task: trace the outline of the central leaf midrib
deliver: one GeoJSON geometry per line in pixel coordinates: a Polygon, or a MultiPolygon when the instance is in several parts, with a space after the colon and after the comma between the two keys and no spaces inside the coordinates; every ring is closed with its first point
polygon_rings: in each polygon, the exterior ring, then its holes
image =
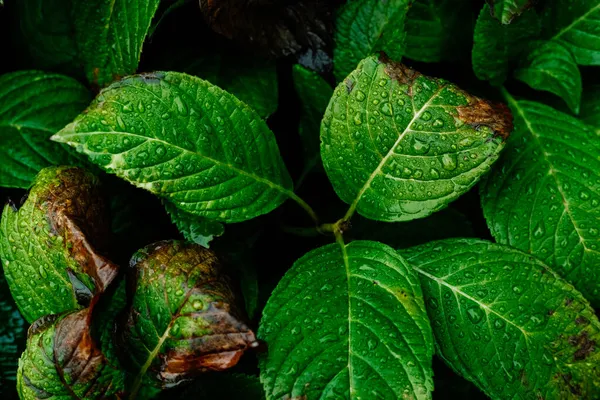
{"type": "Polygon", "coordinates": [[[557,39],[576,25],[583,21],[584,20],[595,11],[600,10],[600,2],[599,4],[592,8],[588,11],[576,19],[570,24],[568,25],[552,37],[550,40],[555,40],[557,39]]]}

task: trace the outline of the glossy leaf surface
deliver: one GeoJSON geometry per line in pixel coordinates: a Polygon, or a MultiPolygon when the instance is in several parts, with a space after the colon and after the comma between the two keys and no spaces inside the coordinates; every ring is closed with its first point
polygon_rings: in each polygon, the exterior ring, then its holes
{"type": "Polygon", "coordinates": [[[535,0],[486,0],[489,6],[492,15],[503,24],[510,24],[513,20],[515,18],[521,15],[524,11],[533,6],[535,0]]]}

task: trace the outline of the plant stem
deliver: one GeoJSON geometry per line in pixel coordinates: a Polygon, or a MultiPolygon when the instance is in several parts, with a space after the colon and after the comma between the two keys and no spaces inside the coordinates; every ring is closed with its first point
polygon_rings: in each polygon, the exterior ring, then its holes
{"type": "Polygon", "coordinates": [[[320,232],[318,227],[297,227],[282,225],[281,228],[283,232],[291,234],[298,236],[307,237],[312,237],[319,236],[320,232]]]}
{"type": "Polygon", "coordinates": [[[317,215],[310,205],[309,205],[302,199],[292,191],[285,193],[308,213],[311,218],[317,227],[318,225],[319,227],[319,219],[317,215]]]}

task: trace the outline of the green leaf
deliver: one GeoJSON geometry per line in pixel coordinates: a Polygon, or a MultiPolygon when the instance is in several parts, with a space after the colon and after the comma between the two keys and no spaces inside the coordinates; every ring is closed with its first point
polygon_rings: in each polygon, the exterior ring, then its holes
{"type": "Polygon", "coordinates": [[[60,130],[86,107],[91,99],[89,92],[75,80],[61,75],[44,73],[39,71],[20,71],[0,76],[0,187],[28,188],[36,175],[42,168],[53,165],[78,163],[63,147],[48,140],[50,136],[60,130]]]}
{"type": "Polygon", "coordinates": [[[405,56],[414,60],[429,62],[439,62],[445,60],[454,60],[460,55],[462,50],[470,51],[470,39],[473,27],[472,6],[469,2],[458,0],[421,0],[413,3],[408,12],[406,21],[405,56]]]}
{"type": "Polygon", "coordinates": [[[577,65],[570,52],[563,46],[556,42],[534,41],[531,45],[531,49],[528,53],[521,61],[520,67],[514,71],[514,77],[526,83],[533,88],[539,90],[546,90],[562,98],[571,110],[575,113],[579,113],[582,89],[581,75],[577,65]]]}
{"type": "Polygon", "coordinates": [[[510,24],[514,18],[518,17],[526,10],[533,6],[534,0],[486,0],[491,12],[491,15],[503,24],[510,24]]]}
{"type": "Polygon", "coordinates": [[[252,55],[236,53],[215,53],[204,56],[197,57],[183,64],[183,68],[177,70],[202,78],[232,94],[255,110],[264,119],[276,111],[278,103],[278,79],[275,63],[264,60],[252,55]]]}
{"type": "Polygon", "coordinates": [[[8,286],[3,275],[4,274],[0,274],[0,397],[3,399],[11,399],[16,397],[16,374],[19,356],[25,347],[26,329],[26,324],[19,312],[10,294],[8,286]]]}
{"type": "Polygon", "coordinates": [[[321,153],[326,172],[340,198],[351,205],[345,219],[349,218],[355,210],[367,218],[384,221],[404,221],[425,217],[442,208],[472,187],[494,162],[503,146],[503,141],[512,129],[511,115],[506,107],[470,95],[447,81],[427,77],[401,64],[370,56],[337,87],[324,117],[321,129],[321,153]]]}
{"type": "Polygon", "coordinates": [[[337,81],[343,80],[349,73],[353,71],[362,59],[376,52],[382,51],[387,53],[392,59],[400,60],[403,54],[405,33],[404,28],[405,20],[410,1],[406,0],[391,0],[387,1],[373,0],[351,0],[340,10],[337,18],[335,38],[336,46],[334,50],[334,73],[337,81]]]}
{"type": "Polygon", "coordinates": [[[121,353],[125,355],[128,369],[135,377],[130,383],[131,398],[135,397],[145,376],[151,378],[157,386],[170,387],[206,371],[219,371],[234,366],[248,347],[255,346],[255,335],[241,320],[235,297],[226,277],[222,273],[219,262],[213,252],[199,245],[171,241],[154,243],[136,253],[131,260],[133,273],[128,276],[128,287],[134,290],[124,325],[119,327],[121,353]]]}
{"type": "Polygon", "coordinates": [[[232,95],[213,85],[196,77],[174,72],[158,72],[128,77],[102,91],[87,110],[56,135],[52,139],[73,146],[107,171],[168,200],[187,213],[225,222],[240,222],[268,212],[279,206],[289,196],[293,196],[291,180],[280,155],[274,135],[257,113],[232,95]]]}
{"type": "Polygon", "coordinates": [[[487,4],[481,11],[475,27],[474,40],[472,55],[473,69],[477,77],[482,80],[488,80],[494,85],[501,85],[506,79],[511,68],[515,64],[522,52],[526,50],[530,42],[539,36],[541,29],[540,19],[534,9],[524,12],[520,18],[510,25],[502,25],[499,21],[492,17],[487,4]]]}
{"type": "Polygon", "coordinates": [[[302,111],[300,118],[299,132],[303,145],[305,166],[304,171],[305,175],[321,164],[320,149],[320,124],[333,93],[331,86],[318,74],[299,65],[295,65],[293,71],[293,79],[295,88],[301,101],[302,111]]]}
{"type": "Polygon", "coordinates": [[[508,247],[476,239],[455,239],[426,244],[402,252],[419,276],[426,300],[427,312],[431,321],[436,343],[436,352],[457,372],[474,383],[492,399],[591,399],[600,397],[600,349],[596,345],[600,340],[600,323],[589,304],[582,295],[545,265],[530,255],[508,247]]]}
{"type": "Polygon", "coordinates": [[[586,88],[583,93],[581,105],[580,119],[592,126],[596,128],[598,133],[600,133],[600,85],[595,85],[586,88]]]}
{"type": "Polygon", "coordinates": [[[600,2],[592,0],[547,0],[542,17],[542,24],[544,31],[544,37],[558,42],[565,46],[573,55],[577,63],[581,65],[600,65],[600,2]]]}
{"type": "Polygon", "coordinates": [[[36,321],[28,331],[27,348],[19,361],[17,386],[21,400],[28,400],[52,398],[59,399],[75,398],[82,399],[100,399],[113,398],[123,390],[123,374],[111,366],[102,352],[97,348],[90,331],[91,309],[89,308],[68,314],[46,316],[36,321]]]}
{"type": "Polygon", "coordinates": [[[330,244],[312,251],[300,258],[286,274],[272,294],[264,310],[258,336],[267,343],[268,353],[260,358],[261,377],[268,399],[303,398],[308,400],[330,398],[360,399],[383,398],[401,398],[430,399],[433,387],[431,363],[433,346],[430,327],[417,277],[406,262],[391,248],[380,243],[368,241],[356,241],[346,245],[330,244]]]}
{"type": "Polygon", "coordinates": [[[221,223],[202,217],[197,216],[181,210],[171,203],[165,200],[164,204],[167,212],[178,229],[186,240],[203,246],[207,248],[209,247],[209,243],[213,240],[215,236],[221,236],[224,232],[224,227],[221,223]]]}
{"type": "Polygon", "coordinates": [[[581,291],[596,306],[600,305],[600,280],[590,278],[600,272],[600,237],[598,223],[600,216],[600,196],[599,192],[600,172],[600,137],[577,119],[541,104],[527,101],[516,101],[511,98],[510,103],[515,119],[515,130],[502,157],[481,187],[482,204],[486,220],[492,234],[497,241],[533,254],[554,268],[557,272],[581,291]]]}
{"type": "Polygon", "coordinates": [[[102,293],[118,272],[118,268],[95,250],[105,248],[108,234],[108,219],[97,178],[89,173],[75,167],[51,167],[42,170],[36,179],[25,203],[17,211],[12,204],[5,205],[0,226],[0,257],[3,263],[4,273],[14,299],[25,319],[30,322],[46,315],[75,310],[89,303],[94,293],[102,293]]]}

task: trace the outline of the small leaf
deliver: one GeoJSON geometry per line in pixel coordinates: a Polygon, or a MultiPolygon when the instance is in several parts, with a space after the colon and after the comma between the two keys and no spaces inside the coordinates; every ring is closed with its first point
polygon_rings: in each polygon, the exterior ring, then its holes
{"type": "Polygon", "coordinates": [[[350,0],[341,10],[338,15],[336,27],[334,57],[334,71],[337,81],[343,80],[348,74],[354,70],[362,59],[376,52],[382,51],[387,53],[391,58],[399,60],[403,56],[405,35],[404,28],[405,20],[410,1],[406,0],[391,0],[387,1],[371,0],[350,0]]]}
{"type": "Polygon", "coordinates": [[[580,105],[582,89],[581,75],[576,63],[571,54],[567,49],[557,42],[550,42],[536,41],[531,43],[531,49],[528,53],[521,61],[520,67],[514,71],[514,77],[526,83],[533,88],[539,90],[546,90],[562,98],[573,112],[578,114],[580,105]]]}
{"type": "Polygon", "coordinates": [[[209,247],[209,243],[213,240],[215,236],[221,236],[224,232],[223,224],[209,219],[191,214],[181,210],[171,203],[165,200],[164,204],[167,212],[178,229],[186,240],[203,246],[207,248],[209,247]]]}
{"type": "Polygon", "coordinates": [[[503,24],[510,24],[514,18],[518,17],[525,11],[533,6],[535,2],[534,0],[486,0],[487,3],[490,9],[491,15],[503,24]]]}
{"type": "Polygon", "coordinates": [[[410,59],[427,62],[438,62],[446,60],[455,60],[463,53],[470,51],[470,45],[473,26],[472,4],[462,0],[422,0],[413,2],[408,12],[406,23],[406,34],[404,55],[410,59]]]}
{"type": "Polygon", "coordinates": [[[589,304],[582,295],[545,265],[530,255],[508,247],[476,239],[452,239],[419,246],[401,252],[419,275],[426,300],[427,312],[431,321],[436,343],[436,352],[456,371],[474,383],[492,399],[591,399],[600,397],[600,349],[596,345],[600,340],[600,323],[589,304]]]}
{"type": "Polygon", "coordinates": [[[0,397],[3,399],[9,399],[16,398],[16,374],[19,356],[25,347],[26,329],[26,323],[20,314],[12,298],[7,284],[3,275],[0,273],[0,397]]]}
{"type": "Polygon", "coordinates": [[[48,140],[50,136],[60,130],[89,104],[91,97],[88,91],[76,81],[65,76],[34,71],[20,71],[0,76],[0,187],[28,188],[36,175],[42,168],[53,165],[78,163],[63,147],[48,140]]]}
{"type": "Polygon", "coordinates": [[[581,105],[580,119],[595,128],[600,135],[600,85],[595,85],[586,88],[583,93],[581,105]]]}
{"type": "Polygon", "coordinates": [[[506,79],[512,66],[515,64],[522,52],[526,50],[530,42],[539,36],[541,29],[540,19],[533,9],[526,12],[511,25],[502,25],[490,15],[489,7],[485,5],[480,14],[475,27],[474,40],[472,55],[473,69],[477,77],[482,80],[488,80],[494,85],[501,85],[506,79]]]}
{"type": "Polygon", "coordinates": [[[0,253],[6,278],[14,299],[25,319],[31,322],[45,315],[71,311],[88,304],[94,294],[103,292],[118,272],[118,267],[97,252],[95,248],[104,249],[108,233],[108,219],[97,178],[84,170],[72,167],[51,167],[45,169],[37,176],[27,199],[18,211],[10,204],[5,206],[0,227],[0,253]]]}
{"type": "Polygon", "coordinates": [[[492,234],[497,241],[533,254],[550,265],[562,276],[576,287],[596,306],[600,306],[600,280],[589,278],[599,273],[600,255],[597,249],[600,244],[598,221],[600,217],[600,197],[597,190],[600,179],[600,137],[584,124],[572,117],[541,104],[527,101],[516,101],[511,98],[510,103],[515,119],[515,129],[501,158],[481,187],[482,204],[486,220],[492,234]]]}
{"type": "Polygon", "coordinates": [[[128,287],[136,291],[128,293],[131,305],[126,314],[126,322],[119,326],[121,351],[127,359],[127,367],[136,378],[132,381],[130,389],[132,398],[136,395],[144,378],[147,374],[157,386],[170,387],[203,372],[224,370],[235,365],[248,347],[255,346],[255,335],[241,320],[235,299],[227,278],[222,274],[220,265],[214,253],[198,245],[171,241],[152,244],[136,253],[131,260],[132,271],[128,278],[128,287]]]}
{"type": "Polygon", "coordinates": [[[572,53],[577,63],[581,65],[600,65],[600,2],[592,0],[547,0],[542,17],[542,22],[544,38],[559,42],[572,53]]]}
{"type": "Polygon", "coordinates": [[[489,169],[503,147],[503,142],[512,129],[512,118],[507,107],[472,96],[447,81],[427,77],[401,64],[381,58],[369,57],[337,87],[324,117],[321,129],[321,153],[326,171],[339,197],[351,205],[346,220],[356,211],[367,218],[384,221],[405,221],[425,217],[442,208],[472,187],[489,169]]]}
{"type": "Polygon", "coordinates": [[[36,321],[30,328],[28,334],[27,347],[19,362],[17,386],[21,399],[73,398],[98,399],[115,398],[123,389],[123,374],[111,366],[91,336],[90,327],[92,311],[89,307],[82,310],[68,314],[46,316],[36,321]]]}
{"type": "Polygon", "coordinates": [[[291,194],[292,183],[278,150],[274,135],[256,112],[227,92],[201,79],[176,72],[159,72],[129,77],[104,89],[87,110],[56,135],[52,139],[73,146],[107,171],[168,200],[187,213],[225,222],[237,222],[246,220],[268,212],[279,206],[291,194]]]}
{"type": "Polygon", "coordinates": [[[294,85],[301,101],[302,111],[300,118],[299,132],[303,145],[305,165],[304,170],[305,175],[321,164],[320,149],[320,126],[323,115],[332,96],[333,90],[329,84],[318,74],[299,65],[295,65],[293,71],[293,75],[294,85]]]}
{"type": "Polygon", "coordinates": [[[336,397],[349,399],[398,398],[430,399],[433,387],[431,363],[433,352],[431,330],[426,315],[418,279],[407,263],[391,248],[378,242],[356,241],[346,245],[330,244],[312,251],[300,258],[286,274],[272,294],[263,312],[259,335],[267,344],[269,353],[260,358],[261,379],[268,399],[299,398],[310,400],[336,397]]]}

